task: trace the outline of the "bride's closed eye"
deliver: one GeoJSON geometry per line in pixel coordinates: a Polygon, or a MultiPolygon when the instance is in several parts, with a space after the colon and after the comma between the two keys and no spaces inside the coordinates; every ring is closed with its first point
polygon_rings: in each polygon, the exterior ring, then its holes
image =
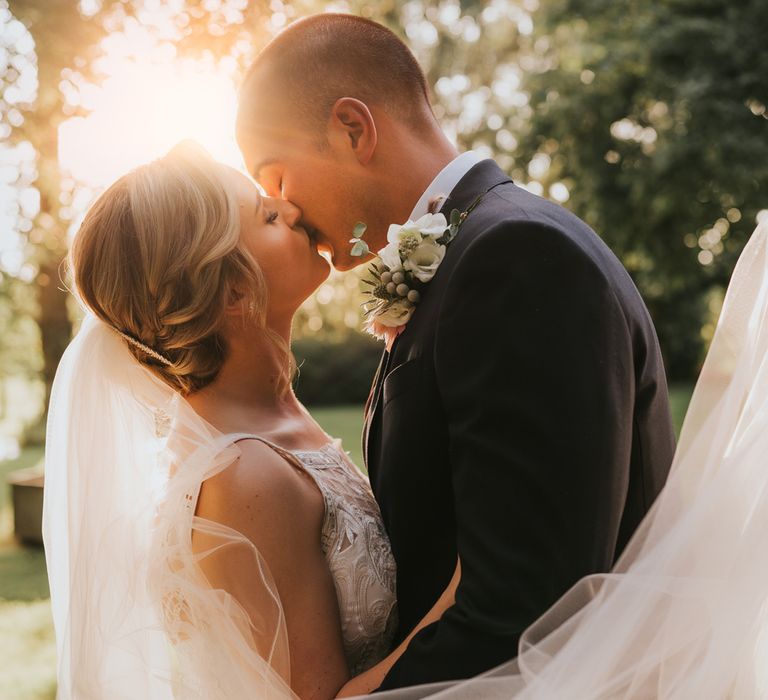
{"type": "Polygon", "coordinates": [[[278,216],[278,212],[276,211],[269,211],[271,212],[267,212],[266,221],[267,225],[273,223],[277,220],[278,216]]]}

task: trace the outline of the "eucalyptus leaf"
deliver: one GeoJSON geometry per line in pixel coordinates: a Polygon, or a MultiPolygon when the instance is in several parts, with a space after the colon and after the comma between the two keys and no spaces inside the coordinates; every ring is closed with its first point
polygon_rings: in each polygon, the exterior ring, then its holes
{"type": "Polygon", "coordinates": [[[362,222],[357,222],[354,227],[353,231],[353,235],[358,239],[362,237],[365,233],[367,229],[367,225],[362,222]]]}
{"type": "Polygon", "coordinates": [[[368,245],[363,241],[357,240],[353,246],[351,250],[351,256],[356,257],[362,257],[370,253],[368,245]]]}

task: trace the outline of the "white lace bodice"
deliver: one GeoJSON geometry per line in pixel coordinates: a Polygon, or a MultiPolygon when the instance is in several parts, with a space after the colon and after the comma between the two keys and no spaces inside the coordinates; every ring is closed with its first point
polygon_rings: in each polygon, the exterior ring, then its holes
{"type": "Polygon", "coordinates": [[[336,587],[345,654],[350,672],[354,676],[369,668],[386,656],[389,650],[397,624],[395,584],[395,564],[380,512],[367,479],[351,461],[337,440],[317,450],[290,452],[256,436],[236,435],[235,439],[256,438],[274,449],[297,467],[302,469],[314,480],[324,499],[325,513],[320,540],[336,587]]]}

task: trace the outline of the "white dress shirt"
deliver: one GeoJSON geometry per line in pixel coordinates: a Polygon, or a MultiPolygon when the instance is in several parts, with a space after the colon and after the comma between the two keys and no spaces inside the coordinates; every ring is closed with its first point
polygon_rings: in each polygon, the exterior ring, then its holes
{"type": "Polygon", "coordinates": [[[474,165],[485,159],[476,152],[470,150],[459,155],[441,170],[417,202],[409,218],[414,221],[428,213],[430,200],[441,195],[446,198],[462,178],[474,165]]]}

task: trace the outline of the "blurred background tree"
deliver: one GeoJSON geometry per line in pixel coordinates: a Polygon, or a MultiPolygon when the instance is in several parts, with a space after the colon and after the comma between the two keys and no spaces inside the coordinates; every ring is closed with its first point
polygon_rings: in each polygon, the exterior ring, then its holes
{"type": "MultiPolygon", "coordinates": [[[[3,72],[2,130],[16,147],[29,155],[26,169],[19,169],[19,184],[24,188],[28,204],[17,210],[17,231],[28,234],[22,275],[36,293],[36,308],[33,313],[38,325],[46,403],[59,359],[71,336],[71,324],[68,316],[66,292],[59,285],[59,268],[67,249],[66,229],[69,217],[63,206],[65,202],[58,162],[58,128],[71,112],[67,110],[61,85],[65,71],[72,65],[75,57],[94,48],[104,31],[97,23],[86,21],[74,3],[39,0],[20,0],[11,4],[10,11],[16,19],[6,23],[4,34],[7,54],[3,72]],[[34,75],[28,70],[34,65],[34,75]]],[[[83,57],[77,63],[88,65],[83,57]]]]}
{"type": "MultiPolygon", "coordinates": [[[[220,67],[235,84],[258,48],[292,19],[321,10],[351,11],[387,24],[407,41],[425,69],[433,89],[436,114],[460,148],[474,148],[496,159],[524,187],[565,204],[591,224],[620,256],[641,289],[657,325],[671,377],[693,379],[719,310],[724,285],[759,210],[758,193],[766,191],[766,58],[759,41],[768,27],[762,1],[674,0],[664,3],[594,0],[508,0],[423,0],[371,2],[192,0],[161,3],[151,0],[3,0],[0,131],[13,162],[1,172],[14,172],[16,191],[13,234],[26,242],[22,260],[2,267],[37,303],[14,315],[33,312],[39,332],[28,337],[25,356],[48,388],[73,326],[59,269],[72,229],[101,186],[81,182],[61,168],[59,126],[93,111],[91,95],[106,80],[105,58],[116,35],[135,41],[121,56],[128,63],[152,52],[220,67]]],[[[297,357],[305,361],[297,390],[315,398],[315,386],[353,386],[345,382],[329,382],[340,347],[354,348],[362,368],[374,365],[378,346],[358,338],[360,292],[356,276],[334,274],[298,314],[295,330],[297,357]]],[[[354,391],[331,392],[328,401],[357,401],[368,389],[360,378],[354,391]]],[[[151,105],[129,104],[137,119],[151,105]]]]}
{"type": "MultiPolygon", "coordinates": [[[[103,79],[98,60],[105,54],[101,39],[149,19],[159,40],[174,40],[176,49],[189,55],[232,56],[236,42],[248,32],[249,41],[260,41],[258,28],[243,26],[245,2],[215,3],[207,10],[194,2],[153,18],[147,11],[154,3],[112,1],[77,2],[70,0],[16,0],[0,4],[5,22],[3,30],[4,65],[0,65],[3,97],[0,107],[0,128],[6,141],[26,156],[26,168],[18,168],[15,184],[21,191],[15,212],[17,234],[26,234],[25,259],[17,277],[27,282],[37,298],[33,314],[39,328],[38,346],[42,356],[43,406],[47,403],[57,364],[73,332],[62,262],[68,247],[68,231],[84,210],[83,196],[77,198],[77,184],[62,171],[59,161],[59,127],[69,118],[86,115],[89,110],[83,93],[103,79]],[[223,31],[226,26],[236,27],[237,31],[223,31]]],[[[44,414],[36,432],[41,433],[44,414]]]]}
{"type": "Polygon", "coordinates": [[[530,95],[531,117],[517,133],[521,143],[515,151],[518,177],[530,176],[541,182],[543,192],[562,200],[600,233],[625,264],[641,290],[657,326],[670,376],[674,379],[694,379],[712,334],[728,278],[768,194],[768,54],[763,41],[768,34],[768,7],[763,0],[673,0],[661,3],[601,0],[558,0],[543,4],[536,16],[534,55],[524,83],[530,95]]]}

